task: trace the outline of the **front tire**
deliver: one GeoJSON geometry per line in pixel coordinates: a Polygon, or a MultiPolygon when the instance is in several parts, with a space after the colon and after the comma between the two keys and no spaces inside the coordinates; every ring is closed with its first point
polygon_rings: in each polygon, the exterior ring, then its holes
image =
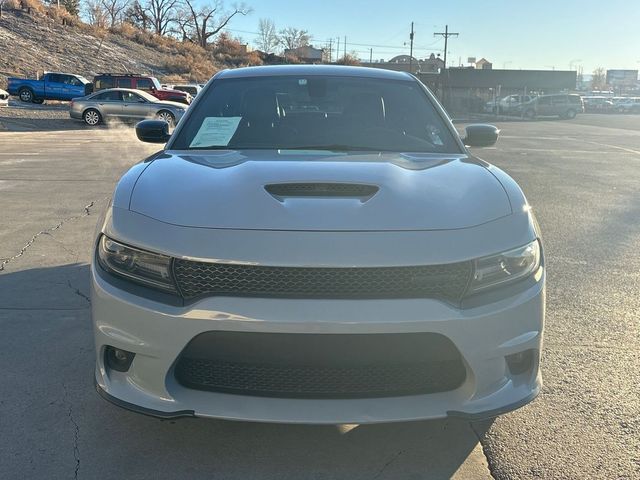
{"type": "Polygon", "coordinates": [[[29,103],[33,102],[34,98],[33,92],[28,88],[21,88],[18,93],[19,93],[19,97],[22,102],[29,103]]]}
{"type": "Polygon", "coordinates": [[[575,118],[577,113],[575,110],[571,109],[569,109],[565,114],[565,118],[569,119],[573,119],[575,118]]]}
{"type": "Polygon", "coordinates": [[[86,124],[90,126],[96,126],[101,123],[102,119],[101,115],[100,114],[97,110],[93,109],[87,109],[83,114],[83,118],[86,124]]]}
{"type": "Polygon", "coordinates": [[[175,118],[174,116],[171,112],[164,110],[157,113],[156,117],[158,120],[162,120],[168,123],[170,127],[176,126],[175,125],[175,118]]]}

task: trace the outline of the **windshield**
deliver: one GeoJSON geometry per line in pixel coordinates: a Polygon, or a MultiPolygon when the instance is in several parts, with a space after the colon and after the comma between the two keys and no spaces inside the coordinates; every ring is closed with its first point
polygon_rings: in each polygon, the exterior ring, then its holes
{"type": "Polygon", "coordinates": [[[282,76],[227,79],[218,80],[197,105],[178,134],[171,148],[178,149],[319,149],[349,151],[370,150],[378,151],[459,153],[460,149],[452,134],[418,82],[352,77],[326,76],[282,76]]]}
{"type": "Polygon", "coordinates": [[[153,77],[150,77],[151,80],[156,90],[162,89],[162,87],[160,83],[157,78],[153,77]]]}

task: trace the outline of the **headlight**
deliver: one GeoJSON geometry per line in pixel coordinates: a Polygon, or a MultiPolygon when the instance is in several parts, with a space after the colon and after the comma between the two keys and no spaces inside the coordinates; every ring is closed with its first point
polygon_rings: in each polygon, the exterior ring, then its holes
{"type": "Polygon", "coordinates": [[[101,267],[109,272],[129,279],[138,283],[173,293],[177,293],[171,272],[171,257],[140,250],[117,242],[103,235],[98,244],[98,260],[101,267]]]}
{"type": "Polygon", "coordinates": [[[523,278],[536,272],[540,266],[541,256],[540,245],[538,239],[524,246],[495,255],[481,258],[474,262],[474,274],[468,290],[469,294],[473,293],[496,286],[512,282],[523,278]]]}

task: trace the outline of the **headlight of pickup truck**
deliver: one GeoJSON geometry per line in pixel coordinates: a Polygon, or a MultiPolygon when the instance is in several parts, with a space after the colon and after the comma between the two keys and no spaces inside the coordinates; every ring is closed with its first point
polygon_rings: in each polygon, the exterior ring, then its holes
{"type": "Polygon", "coordinates": [[[108,272],[128,279],[134,282],[173,293],[177,293],[171,272],[171,257],[149,252],[128,246],[113,240],[103,235],[98,242],[98,261],[101,267],[108,272]]]}
{"type": "Polygon", "coordinates": [[[495,255],[485,257],[475,260],[474,265],[474,272],[472,280],[468,290],[468,294],[472,294],[492,287],[499,286],[522,279],[536,272],[540,266],[541,260],[541,255],[540,244],[538,240],[534,241],[526,245],[495,255]]]}

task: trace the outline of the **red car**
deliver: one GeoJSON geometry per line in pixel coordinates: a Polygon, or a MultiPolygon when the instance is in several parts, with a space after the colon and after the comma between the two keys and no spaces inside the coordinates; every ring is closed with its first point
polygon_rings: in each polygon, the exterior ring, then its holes
{"type": "Polygon", "coordinates": [[[151,76],[147,76],[135,74],[113,74],[103,73],[95,76],[93,81],[94,91],[97,91],[112,88],[126,88],[142,90],[154,96],[160,100],[177,102],[189,105],[192,100],[192,96],[186,92],[164,88],[160,84],[157,78],[151,76]]]}

